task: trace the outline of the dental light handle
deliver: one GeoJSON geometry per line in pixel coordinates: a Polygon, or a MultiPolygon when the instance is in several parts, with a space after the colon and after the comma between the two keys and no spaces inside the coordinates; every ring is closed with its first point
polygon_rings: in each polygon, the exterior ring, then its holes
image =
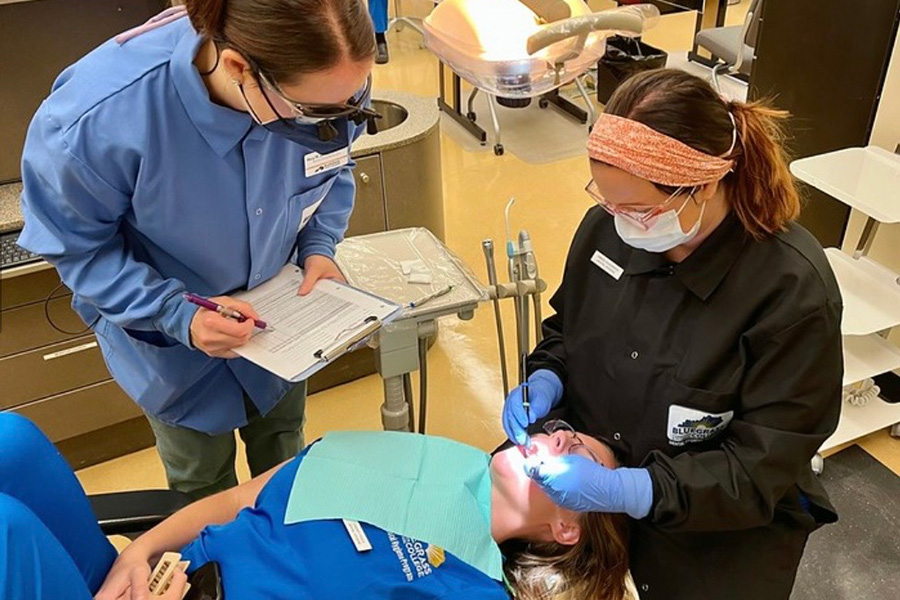
{"type": "MultiPolygon", "coordinates": [[[[504,399],[509,395],[509,383],[506,359],[506,354],[505,343],[499,297],[495,293],[492,300],[498,337],[501,374],[504,393],[504,399]]],[[[498,284],[495,260],[494,255],[494,245],[492,239],[487,239],[482,241],[483,252],[485,256],[488,279],[491,288],[495,288],[498,284]]]]}
{"type": "Polygon", "coordinates": [[[522,0],[520,1],[530,9],[539,17],[548,23],[564,20],[571,17],[571,9],[567,3],[563,0],[522,0]]]}
{"type": "MultiPolygon", "coordinates": [[[[652,26],[658,21],[659,12],[654,5],[639,5],[608,10],[581,16],[573,17],[547,25],[527,39],[526,50],[528,54],[532,55],[555,43],[577,37],[582,45],[589,34],[598,31],[609,31],[623,34],[639,35],[646,29],[652,26]]],[[[580,53],[580,49],[576,49],[575,53],[580,53]]]]}

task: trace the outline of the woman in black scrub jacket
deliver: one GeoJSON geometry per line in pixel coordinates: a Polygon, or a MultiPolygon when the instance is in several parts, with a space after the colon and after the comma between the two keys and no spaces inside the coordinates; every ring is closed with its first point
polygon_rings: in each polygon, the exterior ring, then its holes
{"type": "Polygon", "coordinates": [[[531,474],[562,506],[583,511],[626,512],[632,516],[631,569],[642,600],[787,600],[809,532],[837,517],[809,462],[836,426],[840,412],[842,369],[840,323],[842,306],[837,284],[819,243],[795,221],[801,205],[784,157],[779,122],[786,115],[760,104],[723,101],[704,80],[680,71],[658,70],[634,76],[616,91],[593,130],[589,147],[593,179],[587,189],[600,206],[588,211],[571,245],[562,284],[550,303],[557,313],[543,323],[545,337],[528,359],[530,410],[523,409],[521,388],[512,391],[504,408],[504,426],[512,442],[528,445],[526,427],[556,409],[579,430],[610,443],[626,468],[611,470],[570,456],[532,466],[531,474]]]}

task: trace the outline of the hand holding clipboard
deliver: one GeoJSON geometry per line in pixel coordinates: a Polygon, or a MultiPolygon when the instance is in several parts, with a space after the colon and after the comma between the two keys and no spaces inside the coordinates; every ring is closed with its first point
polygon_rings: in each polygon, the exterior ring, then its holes
{"type": "Polygon", "coordinates": [[[273,326],[274,330],[258,331],[247,344],[235,350],[239,355],[289,381],[302,381],[367,338],[400,313],[401,307],[389,301],[336,281],[321,279],[317,281],[314,289],[305,296],[297,296],[297,290],[303,279],[303,272],[295,265],[288,265],[275,277],[256,288],[234,296],[252,303],[260,314],[265,314],[267,323],[273,326]]]}

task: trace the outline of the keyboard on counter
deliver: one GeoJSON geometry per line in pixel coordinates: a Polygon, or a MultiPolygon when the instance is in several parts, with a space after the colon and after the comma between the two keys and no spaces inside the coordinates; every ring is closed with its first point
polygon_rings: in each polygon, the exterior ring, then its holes
{"type": "Polygon", "coordinates": [[[0,233],[0,269],[4,269],[18,266],[42,260],[40,256],[24,249],[17,245],[17,241],[21,231],[8,232],[0,233]]]}

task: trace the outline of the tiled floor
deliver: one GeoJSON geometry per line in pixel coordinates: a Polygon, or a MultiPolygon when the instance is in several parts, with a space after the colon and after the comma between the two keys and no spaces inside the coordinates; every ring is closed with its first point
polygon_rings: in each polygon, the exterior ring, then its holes
{"type": "MultiPolygon", "coordinates": [[[[532,236],[542,275],[552,290],[557,287],[571,236],[591,202],[582,189],[589,176],[587,161],[583,156],[543,165],[526,164],[510,153],[497,158],[490,152],[467,153],[445,133],[442,141],[446,242],[484,279],[481,239],[492,238],[499,244],[504,238],[503,208],[509,195],[517,197],[513,227],[527,229],[532,236]]],[[[428,356],[430,392],[428,432],[461,440],[489,451],[504,439],[499,420],[502,398],[493,315],[490,306],[484,305],[469,322],[450,319],[442,322],[439,340],[428,356]]],[[[315,439],[330,429],[380,429],[381,382],[375,375],[310,397],[308,405],[307,440],[315,439]]],[[[375,89],[393,89],[434,97],[438,92],[437,63],[429,51],[419,48],[420,37],[412,30],[388,34],[392,62],[375,68],[375,89]]],[[[165,486],[165,478],[154,448],[80,471],[78,475],[88,492],[94,492],[165,486]]],[[[695,19],[690,13],[663,17],[661,25],[644,36],[645,41],[670,52],[684,52],[689,48],[695,19]]],[[[900,473],[900,443],[881,431],[860,441],[860,445],[896,473],[900,473]]],[[[743,0],[741,5],[729,8],[728,24],[740,22],[749,0],[743,0]]],[[[505,306],[506,339],[511,342],[513,317],[511,306],[505,306]]],[[[606,0],[595,0],[590,3],[597,9],[615,4],[606,0]]],[[[244,479],[248,473],[242,459],[238,470],[244,479]]],[[[549,310],[547,294],[544,299],[545,313],[549,310]]]]}

